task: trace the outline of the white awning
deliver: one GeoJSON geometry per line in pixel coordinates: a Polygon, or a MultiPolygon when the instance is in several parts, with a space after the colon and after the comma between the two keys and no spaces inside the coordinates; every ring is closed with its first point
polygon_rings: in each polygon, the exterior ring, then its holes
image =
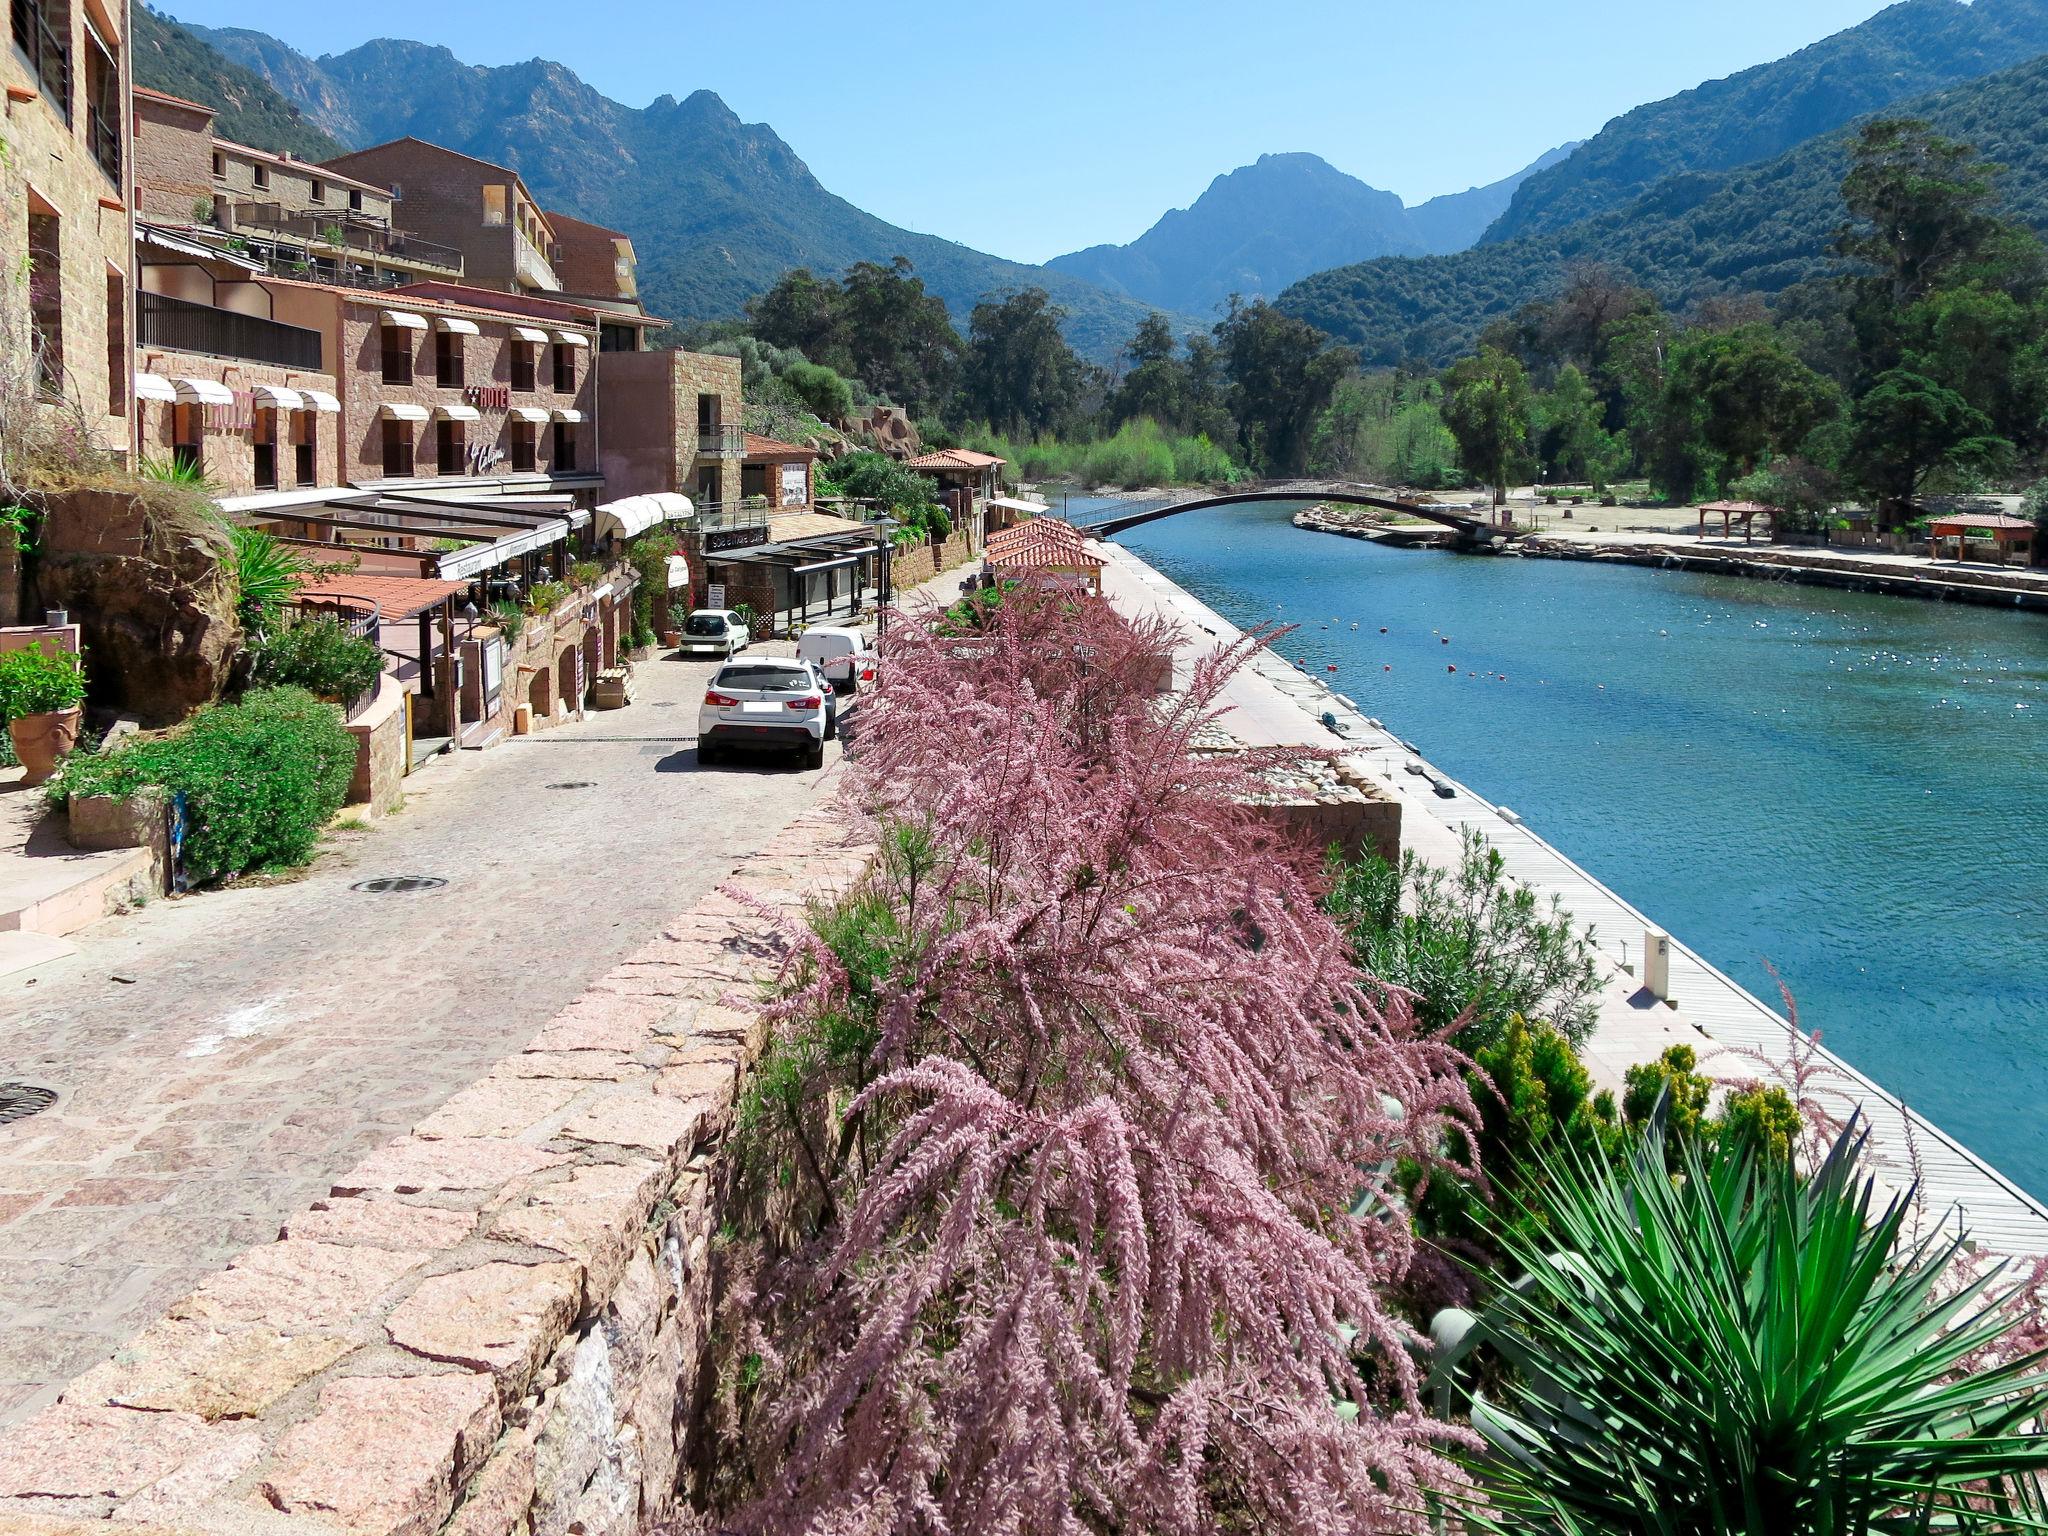
{"type": "Polygon", "coordinates": [[[429,326],[425,317],[416,313],[400,310],[387,309],[382,312],[382,320],[385,325],[404,329],[425,331],[429,326]]]}
{"type": "Polygon", "coordinates": [[[422,422],[428,420],[429,412],[425,406],[415,404],[386,401],[380,407],[382,415],[388,419],[410,422],[422,422]]]}
{"type": "Polygon", "coordinates": [[[667,585],[670,590],[688,587],[690,583],[688,564],[686,558],[678,553],[667,558],[667,585]]]}
{"type": "Polygon", "coordinates": [[[594,509],[593,532],[601,538],[609,534],[624,539],[635,537],[663,520],[664,510],[654,495],[639,495],[600,505],[594,509]]]}
{"type": "Polygon", "coordinates": [[[987,504],[991,507],[1017,512],[1031,516],[1044,515],[1050,511],[1048,504],[1015,498],[996,497],[989,499],[987,504]]]}
{"type": "Polygon", "coordinates": [[[281,386],[259,383],[251,386],[254,401],[258,406],[290,411],[306,409],[305,403],[299,392],[281,386]]]}
{"type": "Polygon", "coordinates": [[[574,347],[586,347],[590,345],[589,338],[579,333],[557,330],[554,334],[554,338],[557,344],[574,347]]]}
{"type": "Polygon", "coordinates": [[[474,336],[480,334],[478,327],[474,322],[462,318],[449,316],[437,316],[434,321],[435,329],[447,333],[474,336]]]}
{"type": "Polygon", "coordinates": [[[135,393],[138,399],[176,402],[177,390],[169,379],[149,373],[137,373],[134,379],[135,393]]]}
{"type": "Polygon", "coordinates": [[[179,377],[173,381],[177,399],[184,403],[223,406],[231,406],[235,403],[233,393],[224,385],[214,380],[192,377],[179,377]]]}
{"type": "Polygon", "coordinates": [[[307,389],[299,391],[306,403],[307,408],[322,414],[338,414],[340,410],[340,403],[334,395],[318,390],[307,389]]]}
{"type": "Polygon", "coordinates": [[[474,422],[480,419],[479,411],[474,407],[464,404],[440,404],[435,407],[435,414],[443,419],[464,422],[474,422]]]}
{"type": "Polygon", "coordinates": [[[557,422],[570,423],[580,423],[583,419],[583,413],[578,410],[570,409],[555,409],[552,413],[552,419],[557,422]]]}
{"type": "Polygon", "coordinates": [[[546,408],[526,406],[513,406],[508,413],[512,419],[527,423],[544,423],[550,420],[550,412],[546,408]]]}
{"type": "Polygon", "coordinates": [[[513,334],[521,341],[536,345],[545,345],[550,338],[545,330],[526,326],[513,326],[513,334]]]}

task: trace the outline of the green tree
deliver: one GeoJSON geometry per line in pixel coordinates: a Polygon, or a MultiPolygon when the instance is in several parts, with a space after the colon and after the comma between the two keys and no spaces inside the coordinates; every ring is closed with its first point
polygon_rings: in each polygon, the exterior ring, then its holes
{"type": "Polygon", "coordinates": [[[1538,398],[1535,411],[1543,458],[1550,471],[1563,480],[1591,483],[1595,489],[1604,489],[1621,458],[1620,443],[1605,427],[1607,407],[1575,363],[1567,363],[1560,369],[1552,387],[1538,398]]]}
{"type": "Polygon", "coordinates": [[[799,361],[787,365],[779,380],[810,413],[829,423],[842,421],[851,416],[854,409],[854,392],[850,383],[835,370],[821,364],[799,361]]]}
{"type": "Polygon", "coordinates": [[[1720,485],[1753,471],[1768,454],[1791,452],[1840,407],[1834,386],[1801,361],[1767,325],[1750,324],[1719,332],[1693,330],[1683,334],[1670,349],[1662,407],[1667,450],[1682,440],[1677,460],[1690,467],[1693,484],[1666,486],[1676,497],[1689,497],[1701,482],[1720,485]]]}
{"type": "Polygon", "coordinates": [[[1880,375],[1854,408],[1844,468],[1851,483],[1871,496],[1881,510],[1894,513],[1911,508],[1931,474],[1939,470],[1967,471],[1992,469],[2011,458],[2012,444],[1996,436],[1989,419],[1956,392],[1919,374],[1896,368],[1880,375]]]}
{"type": "Polygon", "coordinates": [[[1443,378],[1443,419],[1457,442],[1466,471],[1493,488],[1496,507],[1504,502],[1508,486],[1533,474],[1534,461],[1529,446],[1531,396],[1523,364],[1505,352],[1488,347],[1454,365],[1443,378]]]}
{"type": "Polygon", "coordinates": [[[795,349],[814,359],[824,359],[841,346],[840,309],[843,295],[837,282],[800,267],[786,272],[770,290],[747,302],[747,321],[757,339],[771,347],[795,349]]]}
{"type": "Polygon", "coordinates": [[[1026,436],[1070,427],[1079,414],[1085,390],[1097,382],[1097,371],[1082,361],[1065,341],[1060,327],[1067,314],[1042,288],[1032,287],[1005,296],[984,298],[973,311],[960,388],[961,414],[967,419],[985,421],[1000,432],[1026,436]]]}
{"type": "Polygon", "coordinates": [[[1329,402],[1337,386],[1354,365],[1355,353],[1333,345],[1320,331],[1258,299],[1248,304],[1233,294],[1226,317],[1213,330],[1230,383],[1229,400],[1246,461],[1259,469],[1282,474],[1300,472],[1306,465],[1316,421],[1329,402]]]}
{"type": "Polygon", "coordinates": [[[2044,413],[2048,413],[2048,357],[2044,357],[2043,333],[2048,331],[2048,319],[2038,304],[2025,304],[2012,293],[1975,282],[1937,290],[1899,314],[1899,326],[1905,367],[1953,390],[1988,418],[1995,433],[2028,446],[2041,441],[2044,413]]]}
{"type": "Polygon", "coordinates": [[[888,264],[856,262],[839,281],[819,277],[802,267],[785,274],[772,289],[749,303],[746,313],[757,338],[771,347],[799,350],[807,360],[856,378],[869,389],[905,407],[914,415],[928,414],[952,395],[964,347],[940,298],[927,292],[908,259],[900,256],[888,264]]]}
{"type": "Polygon", "coordinates": [[[1155,312],[1142,320],[1124,352],[1131,366],[1106,404],[1112,424],[1147,417],[1169,427],[1181,427],[1186,421],[1189,404],[1189,381],[1187,367],[1178,355],[1178,346],[1167,318],[1155,312]]]}

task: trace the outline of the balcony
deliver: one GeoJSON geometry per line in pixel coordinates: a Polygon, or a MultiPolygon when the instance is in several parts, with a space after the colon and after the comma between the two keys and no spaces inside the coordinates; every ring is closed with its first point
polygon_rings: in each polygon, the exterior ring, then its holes
{"type": "Polygon", "coordinates": [[[377,258],[433,267],[458,277],[463,273],[463,259],[460,250],[416,237],[360,214],[336,212],[322,214],[288,210],[275,203],[237,203],[229,214],[236,227],[303,244],[310,254],[321,250],[342,254],[358,252],[377,258]]]}
{"type": "Polygon", "coordinates": [[[72,59],[68,41],[52,24],[53,18],[44,0],[11,0],[11,23],[14,43],[27,60],[33,73],[52,106],[67,124],[72,120],[72,59]]]}
{"type": "Polygon", "coordinates": [[[707,425],[700,423],[697,435],[697,451],[700,456],[719,457],[739,457],[744,455],[744,429],[737,425],[707,425]]]}
{"type": "Polygon", "coordinates": [[[547,258],[522,230],[514,230],[514,279],[524,287],[554,292],[560,291],[562,286],[547,258]]]}
{"type": "Polygon", "coordinates": [[[145,345],[314,371],[322,370],[322,337],[318,331],[149,292],[138,294],[140,342],[145,345]]]}

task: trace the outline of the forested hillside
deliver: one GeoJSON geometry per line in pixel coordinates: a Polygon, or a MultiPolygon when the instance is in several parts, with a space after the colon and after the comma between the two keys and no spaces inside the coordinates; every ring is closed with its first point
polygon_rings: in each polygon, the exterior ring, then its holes
{"type": "Polygon", "coordinates": [[[134,9],[132,63],[135,84],[215,108],[217,132],[233,140],[317,160],[340,153],[344,146],[305,118],[299,109],[256,73],[228,59],[173,20],[141,5],[134,9]]]}
{"type": "MultiPolygon", "coordinates": [[[[1829,241],[1844,215],[1839,191],[1850,135],[1847,129],[1821,137],[1758,166],[1670,177],[1627,205],[1553,234],[1530,236],[1445,257],[1378,260],[1313,275],[1286,291],[1278,306],[1358,349],[1369,364],[1417,360],[1440,366],[1468,350],[1487,321],[1559,291],[1573,262],[1598,260],[1649,289],[1666,307],[1682,308],[1709,296],[1747,292],[1774,293],[1830,269],[1829,241]]],[[[2025,222],[2048,229],[2048,118],[2041,106],[2048,83],[2048,56],[2010,70],[1900,105],[1898,112],[1928,119],[1943,133],[1976,145],[1989,160],[2004,167],[1999,183],[2004,209],[2025,222]]]]}
{"type": "Polygon", "coordinates": [[[1620,207],[1668,175],[1723,170],[1759,162],[1893,103],[2016,65],[2048,50],[2048,0],[1905,0],[1867,20],[1788,56],[1623,113],[1564,162],[1529,178],[1481,243],[1498,243],[1528,234],[1557,234],[1586,218],[1620,207]]]}

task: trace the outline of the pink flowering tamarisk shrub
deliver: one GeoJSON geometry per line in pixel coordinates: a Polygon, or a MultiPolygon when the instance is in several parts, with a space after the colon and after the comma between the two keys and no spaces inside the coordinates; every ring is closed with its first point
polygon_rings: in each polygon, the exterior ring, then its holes
{"type": "Polygon", "coordinates": [[[1185,694],[1155,692],[1171,632],[1120,618],[1101,601],[1024,588],[963,634],[899,619],[882,649],[884,686],[866,703],[854,797],[883,849],[868,884],[813,922],[743,1114],[738,1149],[771,1215],[759,1236],[728,1243],[722,1396],[727,1449],[712,1517],[718,1527],[760,1532],[1392,1532],[1424,1529],[1429,1488],[1455,1476],[1417,1399],[1420,1338],[1388,1301],[1416,1252],[1406,1215],[1374,1194],[1396,1153],[1428,1162],[1474,1114],[1458,1053],[1418,1032],[1404,994],[1373,987],[1318,904],[1317,850],[1284,841],[1239,802],[1272,755],[1247,760],[1195,750],[1245,646],[1201,664],[1185,694]]]}

